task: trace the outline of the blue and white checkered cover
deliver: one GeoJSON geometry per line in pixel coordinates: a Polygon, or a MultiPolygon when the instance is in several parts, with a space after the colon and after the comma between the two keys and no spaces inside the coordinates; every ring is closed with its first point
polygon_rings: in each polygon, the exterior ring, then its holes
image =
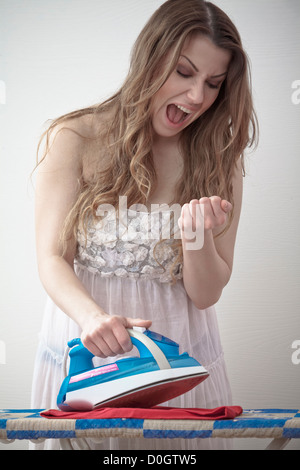
{"type": "Polygon", "coordinates": [[[286,438],[300,438],[300,410],[294,409],[258,409],[244,410],[243,414],[234,419],[218,420],[186,420],[174,419],[170,420],[152,419],[129,419],[125,418],[103,419],[49,419],[41,417],[39,413],[44,410],[21,409],[17,410],[5,410],[0,410],[0,439],[11,440],[31,439],[30,440],[53,438],[61,439],[98,437],[96,438],[113,437],[175,438],[184,438],[188,439],[217,437],[228,438],[234,437],[247,438],[271,438],[275,439],[286,438]]]}

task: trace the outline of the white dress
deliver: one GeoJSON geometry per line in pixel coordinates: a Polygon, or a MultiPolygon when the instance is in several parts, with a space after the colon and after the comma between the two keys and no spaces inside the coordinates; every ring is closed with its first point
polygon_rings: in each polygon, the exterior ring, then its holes
{"type": "MultiPolygon", "coordinates": [[[[162,226],[166,226],[170,221],[170,211],[142,212],[130,209],[126,213],[127,220],[119,222],[113,209],[107,211],[102,222],[90,223],[86,239],[82,232],[78,231],[78,250],[75,262],[75,270],[77,275],[96,301],[106,313],[153,320],[151,330],[166,336],[179,344],[181,353],[185,351],[200,362],[209,372],[210,376],[193,390],[164,404],[168,406],[210,408],[231,404],[231,394],[219,334],[216,314],[214,306],[201,310],[196,308],[187,295],[182,280],[181,265],[177,263],[175,271],[176,283],[171,283],[170,267],[174,265],[174,254],[169,239],[157,244],[162,226]]],[[[31,408],[40,409],[56,408],[56,399],[63,377],[63,358],[67,342],[81,335],[79,326],[58,308],[51,299],[48,299],[42,326],[34,371],[31,408]]],[[[231,443],[225,439],[128,439],[110,438],[97,443],[89,440],[90,448],[110,450],[114,449],[231,449],[231,443]]],[[[48,440],[42,446],[45,450],[58,448],[58,440],[48,440]]],[[[96,365],[116,361],[117,357],[104,359],[96,358],[96,365]]],[[[40,449],[41,445],[34,447],[40,449]]]]}

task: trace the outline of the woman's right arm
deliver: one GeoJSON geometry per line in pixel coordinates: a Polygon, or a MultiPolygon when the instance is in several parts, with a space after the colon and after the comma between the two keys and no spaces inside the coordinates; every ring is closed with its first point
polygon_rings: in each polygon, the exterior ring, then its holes
{"type": "Polygon", "coordinates": [[[95,302],[76,275],[73,268],[74,257],[76,252],[76,243],[74,239],[69,241],[66,251],[63,256],[60,240],[60,234],[66,217],[78,196],[82,174],[82,156],[85,150],[86,140],[79,136],[73,131],[83,132],[82,124],[71,122],[57,126],[51,137],[49,148],[45,159],[38,165],[36,185],[36,241],[38,268],[41,281],[47,293],[58,307],[78,324],[82,330],[82,340],[85,346],[94,354],[101,357],[113,356],[131,350],[132,344],[126,328],[134,326],[142,326],[149,327],[151,323],[145,320],[133,319],[117,316],[110,316],[95,302]]]}

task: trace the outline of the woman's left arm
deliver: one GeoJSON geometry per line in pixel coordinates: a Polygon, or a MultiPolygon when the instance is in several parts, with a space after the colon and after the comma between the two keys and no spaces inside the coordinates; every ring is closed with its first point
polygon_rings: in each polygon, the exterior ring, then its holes
{"type": "Polygon", "coordinates": [[[201,198],[200,200],[194,200],[183,206],[179,223],[181,231],[183,250],[183,280],[186,292],[197,308],[204,309],[214,304],[219,300],[223,289],[230,279],[233,265],[234,249],[241,208],[242,196],[242,170],[240,160],[237,165],[233,178],[234,215],[229,229],[223,234],[215,238],[224,228],[228,220],[228,215],[232,209],[231,203],[217,196],[201,198]]]}

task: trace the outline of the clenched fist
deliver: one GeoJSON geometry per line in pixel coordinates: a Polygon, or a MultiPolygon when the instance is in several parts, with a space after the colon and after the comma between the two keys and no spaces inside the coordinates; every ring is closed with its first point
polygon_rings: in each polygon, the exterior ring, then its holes
{"type": "Polygon", "coordinates": [[[211,197],[204,197],[198,200],[196,199],[192,200],[188,203],[183,205],[178,223],[180,229],[183,242],[186,249],[196,250],[201,249],[203,245],[205,232],[221,227],[227,222],[228,215],[232,208],[232,204],[218,196],[213,196],[211,197]]]}

